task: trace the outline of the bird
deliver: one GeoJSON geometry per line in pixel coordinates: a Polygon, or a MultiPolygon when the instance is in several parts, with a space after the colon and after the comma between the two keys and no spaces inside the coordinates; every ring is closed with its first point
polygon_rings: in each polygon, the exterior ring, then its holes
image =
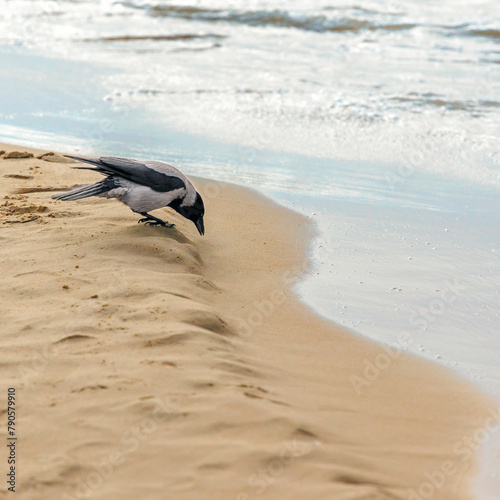
{"type": "Polygon", "coordinates": [[[174,227],[174,225],[160,219],[147,212],[164,207],[170,207],[187,219],[194,223],[199,233],[203,236],[205,232],[204,223],[204,204],[202,198],[187,177],[176,168],[166,163],[152,160],[145,161],[116,157],[85,158],[69,155],[63,155],[68,158],[91,165],[83,167],[72,167],[78,169],[92,170],[104,175],[105,179],[94,184],[88,184],[60,194],[54,195],[53,199],[66,201],[75,200],[96,196],[107,198],[115,198],[143,217],[137,222],[152,226],[174,227]]]}

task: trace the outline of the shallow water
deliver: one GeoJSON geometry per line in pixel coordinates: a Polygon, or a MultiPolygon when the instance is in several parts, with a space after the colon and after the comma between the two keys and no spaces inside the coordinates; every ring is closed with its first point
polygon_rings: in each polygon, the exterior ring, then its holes
{"type": "MultiPolygon", "coordinates": [[[[433,3],[364,1],[354,6],[341,2],[292,0],[284,7],[276,1],[119,2],[109,1],[44,2],[0,0],[0,140],[57,149],[166,159],[192,174],[254,186],[314,219],[322,231],[311,245],[316,270],[298,289],[304,298],[320,313],[364,335],[392,344],[403,331],[412,339],[404,348],[454,369],[500,400],[500,278],[498,225],[500,178],[498,143],[500,132],[500,15],[494,0],[473,2],[442,0],[433,3]]],[[[500,497],[500,447],[491,436],[487,470],[478,482],[479,499],[500,497]]]]}

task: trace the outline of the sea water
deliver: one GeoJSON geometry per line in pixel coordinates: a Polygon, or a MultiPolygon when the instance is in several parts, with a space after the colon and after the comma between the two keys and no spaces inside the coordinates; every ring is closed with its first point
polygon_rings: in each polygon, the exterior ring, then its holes
{"type": "MultiPolygon", "coordinates": [[[[298,294],[320,314],[352,329],[354,333],[392,344],[455,370],[500,401],[500,269],[499,260],[500,12],[495,1],[438,0],[433,2],[364,0],[356,3],[320,0],[279,2],[275,0],[81,1],[44,1],[0,0],[0,140],[87,154],[109,154],[167,160],[191,174],[252,186],[313,219],[320,230],[310,246],[315,269],[298,285],[298,294]]],[[[497,499],[500,495],[500,436],[491,431],[484,444],[484,469],[477,483],[478,499],[497,499]]]]}

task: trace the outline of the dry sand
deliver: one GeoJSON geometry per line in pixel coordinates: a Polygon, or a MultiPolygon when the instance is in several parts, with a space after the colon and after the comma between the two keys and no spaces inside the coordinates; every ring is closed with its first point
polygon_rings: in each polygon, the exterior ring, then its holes
{"type": "MultiPolygon", "coordinates": [[[[463,441],[486,424],[488,406],[475,389],[439,367],[403,353],[392,360],[381,347],[316,316],[290,292],[290,286],[305,269],[304,260],[311,229],[308,221],[248,190],[226,184],[199,180],[195,183],[207,202],[206,237],[199,237],[193,224],[174,214],[164,214],[177,228],[146,227],[137,223],[138,217],[118,202],[95,198],[72,202],[52,201],[50,189],[98,180],[100,175],[72,168],[59,157],[36,158],[40,151],[0,144],[0,150],[30,151],[34,158],[0,159],[1,317],[0,407],[5,421],[6,386],[16,387],[18,402],[18,496],[23,499],[218,499],[222,500],[401,499],[412,498],[411,489],[436,499],[469,499],[472,448],[463,441]],[[370,362],[385,367],[356,392],[352,376],[361,377],[370,362]]],[[[10,498],[5,480],[1,480],[0,497],[10,498]]],[[[5,443],[6,425],[1,423],[1,438],[5,443]]],[[[1,455],[2,471],[6,470],[6,458],[1,455]]]]}

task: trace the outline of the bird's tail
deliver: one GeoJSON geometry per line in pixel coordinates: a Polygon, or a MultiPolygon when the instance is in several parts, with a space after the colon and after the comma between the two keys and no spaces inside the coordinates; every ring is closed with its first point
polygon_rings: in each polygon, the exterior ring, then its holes
{"type": "Polygon", "coordinates": [[[52,197],[53,199],[65,201],[76,200],[99,195],[104,193],[116,187],[112,180],[108,178],[100,182],[94,184],[88,185],[83,186],[64,193],[59,194],[52,197]]]}

